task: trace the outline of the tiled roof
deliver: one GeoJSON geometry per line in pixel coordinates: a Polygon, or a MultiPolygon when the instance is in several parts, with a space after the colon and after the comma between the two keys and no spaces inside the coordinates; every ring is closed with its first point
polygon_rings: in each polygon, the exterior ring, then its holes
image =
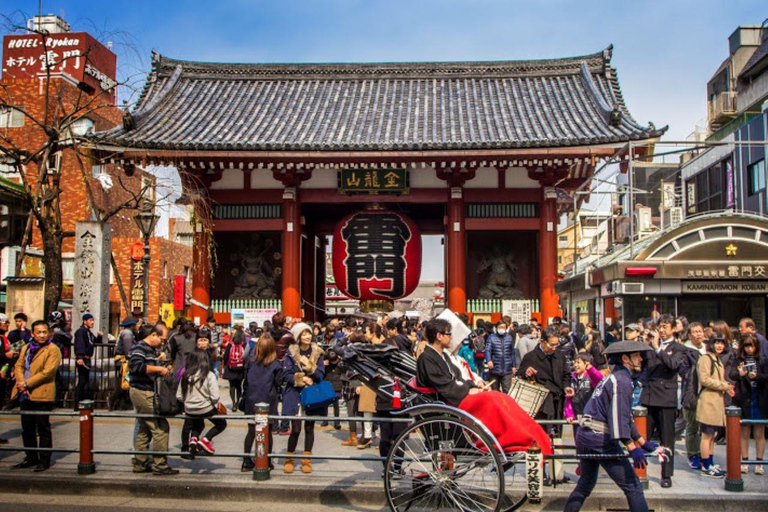
{"type": "Polygon", "coordinates": [[[136,109],[126,116],[122,127],[96,134],[95,139],[120,146],[183,150],[288,150],[311,151],[362,150],[491,149],[587,145],[622,142],[660,136],[664,130],[639,125],[626,110],[615,71],[610,65],[611,49],[591,55],[566,59],[490,62],[340,64],[229,64],[180,61],[154,54],[153,67],[136,109]]]}

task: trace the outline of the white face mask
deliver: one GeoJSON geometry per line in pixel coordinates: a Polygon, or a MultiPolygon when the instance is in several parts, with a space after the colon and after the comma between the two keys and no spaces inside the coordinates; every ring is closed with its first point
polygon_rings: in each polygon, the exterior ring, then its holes
{"type": "Polygon", "coordinates": [[[506,329],[498,329],[497,332],[500,335],[505,335],[507,331],[506,329]]]}

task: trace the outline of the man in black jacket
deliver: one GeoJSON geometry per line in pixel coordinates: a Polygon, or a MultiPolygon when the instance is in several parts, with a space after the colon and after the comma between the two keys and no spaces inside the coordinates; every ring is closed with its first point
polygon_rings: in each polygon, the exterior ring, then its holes
{"type": "Polygon", "coordinates": [[[558,348],[560,344],[558,333],[553,328],[548,328],[543,334],[539,346],[526,354],[522,359],[518,374],[547,388],[550,391],[535,419],[559,419],[563,417],[564,397],[573,395],[573,390],[570,386],[570,377],[565,356],[558,348]]]}
{"type": "Polygon", "coordinates": [[[650,438],[655,429],[659,431],[660,445],[671,450],[672,456],[666,461],[662,463],[661,487],[668,488],[672,485],[671,478],[674,472],[675,421],[677,410],[677,402],[678,378],[680,367],[684,362],[687,349],[681,344],[676,342],[674,335],[675,320],[672,316],[664,314],[659,318],[657,330],[651,333],[650,341],[653,351],[649,352],[640,403],[648,408],[648,430],[650,438]]]}
{"type": "Polygon", "coordinates": [[[75,397],[74,410],[79,410],[79,401],[90,395],[90,384],[89,380],[95,341],[96,337],[92,331],[95,321],[93,314],[87,313],[82,316],[82,326],[74,333],[74,343],[77,373],[77,383],[75,391],[75,397]]]}

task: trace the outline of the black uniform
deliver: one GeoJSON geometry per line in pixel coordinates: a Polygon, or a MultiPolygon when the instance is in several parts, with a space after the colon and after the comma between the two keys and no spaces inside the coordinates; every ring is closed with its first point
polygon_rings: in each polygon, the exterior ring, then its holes
{"type": "MultiPolygon", "coordinates": [[[[648,356],[641,397],[641,404],[648,408],[648,428],[649,438],[653,434],[654,429],[658,430],[661,444],[666,447],[674,448],[675,440],[675,423],[678,401],[678,382],[679,370],[685,361],[687,348],[673,339],[660,342],[659,350],[647,352],[648,356]]],[[[662,478],[669,478],[673,476],[674,470],[674,449],[672,455],[667,461],[662,463],[662,478]]]]}
{"type": "Polygon", "coordinates": [[[584,410],[584,415],[607,426],[608,433],[599,433],[587,427],[580,428],[576,438],[576,451],[580,454],[614,454],[618,456],[614,459],[596,460],[584,459],[580,460],[581,476],[576,487],[570,496],[564,508],[564,512],[578,512],[593,489],[597,481],[598,469],[602,467],[626,495],[630,512],[648,512],[648,506],[643,493],[642,486],[622,448],[622,442],[626,444],[631,440],[637,441],[640,437],[632,417],[632,405],[633,385],[630,373],[623,367],[615,367],[613,373],[601,381],[595,389],[584,410]]]}

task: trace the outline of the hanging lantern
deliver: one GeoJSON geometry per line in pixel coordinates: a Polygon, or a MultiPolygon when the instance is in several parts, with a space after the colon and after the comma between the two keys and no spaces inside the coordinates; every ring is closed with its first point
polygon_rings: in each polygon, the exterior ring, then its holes
{"type": "Polygon", "coordinates": [[[366,312],[377,311],[392,311],[395,300],[406,296],[413,292],[418,285],[421,269],[421,237],[418,229],[411,219],[400,213],[374,207],[350,215],[341,220],[334,230],[332,250],[333,260],[333,271],[336,284],[340,291],[347,296],[361,301],[361,310],[366,312]]]}

